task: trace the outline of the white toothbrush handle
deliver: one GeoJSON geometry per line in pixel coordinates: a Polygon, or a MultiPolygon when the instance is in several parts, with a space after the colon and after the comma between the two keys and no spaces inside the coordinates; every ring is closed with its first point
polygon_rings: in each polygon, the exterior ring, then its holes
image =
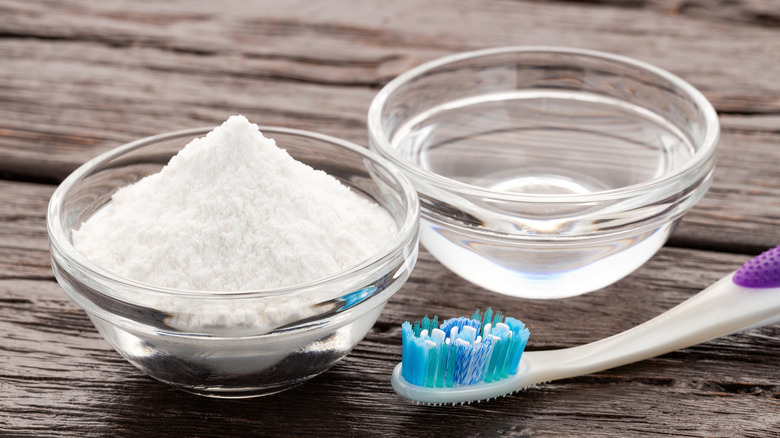
{"type": "Polygon", "coordinates": [[[733,284],[731,274],[677,306],[653,319],[631,329],[608,338],[585,345],[561,350],[529,352],[524,355],[525,362],[526,384],[543,382],[597,372],[657,356],[728,334],[773,323],[780,322],[780,288],[748,288],[733,284]]]}
{"type": "Polygon", "coordinates": [[[430,388],[413,385],[405,381],[401,375],[401,363],[395,368],[391,379],[393,387],[398,394],[415,401],[426,403],[464,403],[492,398],[515,392],[533,384],[597,372],[657,356],[728,334],[773,323],[780,322],[780,245],[752,258],[739,269],[677,306],[653,319],[622,333],[586,345],[560,350],[525,352],[522,357],[517,372],[505,379],[449,388],[430,388]]]}

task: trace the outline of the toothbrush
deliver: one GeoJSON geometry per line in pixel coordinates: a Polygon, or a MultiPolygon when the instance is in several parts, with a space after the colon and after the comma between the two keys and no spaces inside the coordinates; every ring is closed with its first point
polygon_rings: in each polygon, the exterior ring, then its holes
{"type": "MultiPolygon", "coordinates": [[[[459,383],[453,379],[448,387],[446,372],[443,380],[437,382],[438,376],[432,378],[427,375],[420,380],[419,374],[425,370],[447,368],[425,362],[430,355],[413,353],[394,368],[391,380],[393,388],[398,394],[418,404],[464,404],[508,395],[536,384],[593,373],[654,357],[729,334],[780,322],[780,245],[755,257],[738,269],[672,309],[632,329],[592,343],[570,348],[555,350],[523,352],[516,364],[510,364],[505,377],[485,379],[487,365],[483,363],[472,365],[463,373],[478,377],[459,383]]],[[[495,330],[483,320],[474,322],[476,334],[471,330],[463,342],[445,339],[442,343],[459,344],[466,352],[464,342],[471,344],[493,344],[478,337],[495,330]]],[[[432,339],[433,327],[423,334],[421,326],[419,334],[414,327],[410,335],[426,335],[426,339],[435,345],[438,339],[432,339]]],[[[491,355],[501,350],[488,346],[491,355]]],[[[459,328],[455,338],[464,336],[459,328]]],[[[403,329],[408,336],[410,326],[403,329]]],[[[425,344],[424,351],[432,345],[425,344]]],[[[436,337],[443,336],[437,330],[436,337]]]]}

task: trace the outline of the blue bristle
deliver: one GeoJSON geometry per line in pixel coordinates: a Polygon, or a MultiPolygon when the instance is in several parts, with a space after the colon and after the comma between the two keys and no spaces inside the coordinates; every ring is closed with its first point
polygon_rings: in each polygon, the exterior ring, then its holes
{"type": "Polygon", "coordinates": [[[438,356],[438,350],[437,345],[432,341],[428,340],[425,341],[426,351],[426,358],[425,375],[423,380],[426,387],[433,387],[435,380],[436,368],[438,356]]]}
{"type": "Polygon", "coordinates": [[[436,378],[435,383],[435,387],[442,387],[445,385],[446,375],[447,361],[449,354],[449,345],[446,343],[441,343],[439,346],[439,354],[437,362],[436,378]]]}
{"type": "Polygon", "coordinates": [[[483,381],[488,382],[501,379],[516,373],[519,362],[529,337],[529,330],[518,320],[507,316],[505,321],[501,312],[494,313],[489,307],[483,315],[478,308],[472,318],[452,318],[444,321],[437,330],[438,316],[431,318],[427,316],[413,325],[408,322],[402,323],[402,377],[407,381],[418,386],[435,387],[448,387],[473,384],[483,381]],[[492,327],[490,332],[480,333],[480,329],[488,324],[492,327]]]}
{"type": "Polygon", "coordinates": [[[484,381],[489,371],[490,363],[493,356],[492,352],[495,346],[493,337],[488,335],[483,341],[487,346],[488,351],[487,351],[485,360],[480,373],[480,381],[484,381]]]}
{"type": "Polygon", "coordinates": [[[442,323],[439,328],[449,335],[452,327],[457,327],[460,333],[465,326],[472,327],[478,331],[479,331],[481,325],[480,321],[474,319],[463,317],[456,318],[451,318],[447,320],[442,323]]]}
{"type": "Polygon", "coordinates": [[[496,357],[496,363],[497,365],[494,371],[493,380],[499,380],[502,378],[506,377],[507,361],[507,355],[512,342],[512,333],[506,330],[501,337],[500,349],[497,351],[492,352],[496,357]]]}
{"type": "Polygon", "coordinates": [[[422,330],[427,330],[429,333],[431,329],[431,321],[428,316],[427,313],[423,318],[421,326],[422,330]]]}
{"type": "Polygon", "coordinates": [[[448,347],[449,352],[447,360],[446,372],[446,376],[445,383],[446,387],[454,387],[454,378],[456,359],[457,350],[454,345],[450,344],[448,347]]]}
{"type": "Polygon", "coordinates": [[[457,349],[457,353],[455,371],[455,382],[460,385],[469,385],[481,381],[483,368],[485,363],[488,359],[488,354],[490,351],[490,343],[466,343],[463,340],[456,342],[457,349]]]}
{"type": "Polygon", "coordinates": [[[470,362],[470,354],[471,350],[470,345],[465,341],[459,340],[455,342],[454,347],[456,351],[454,367],[454,384],[463,385],[466,380],[466,374],[469,370],[467,368],[470,362]]]}
{"type": "Polygon", "coordinates": [[[409,341],[408,354],[409,352],[409,359],[408,363],[409,367],[405,374],[406,374],[405,379],[411,383],[415,383],[416,381],[415,371],[417,367],[418,356],[417,351],[416,339],[413,335],[409,341]]]}
{"type": "Polygon", "coordinates": [[[504,322],[509,328],[513,333],[518,333],[524,329],[525,325],[520,321],[512,317],[507,317],[505,321],[504,322]]]}
{"type": "Polygon", "coordinates": [[[402,325],[402,375],[406,381],[411,381],[410,374],[411,366],[411,359],[410,344],[413,333],[412,327],[409,322],[404,322],[402,325]]]}
{"type": "Polygon", "coordinates": [[[420,338],[415,338],[416,357],[414,367],[414,384],[420,386],[424,386],[425,373],[427,366],[427,362],[429,354],[429,348],[424,339],[420,338]]]}
{"type": "Polygon", "coordinates": [[[497,311],[493,319],[492,324],[494,326],[499,323],[504,322],[504,317],[502,313],[503,312],[497,311]]]}
{"type": "Polygon", "coordinates": [[[495,373],[495,369],[497,365],[497,354],[492,354],[496,348],[500,348],[501,339],[494,335],[490,335],[488,339],[491,344],[491,352],[489,360],[487,362],[487,366],[484,372],[482,377],[485,382],[491,382],[495,373]]]}
{"type": "Polygon", "coordinates": [[[511,317],[507,317],[505,322],[511,329],[516,336],[517,340],[517,344],[510,361],[509,370],[509,374],[512,375],[516,374],[519,364],[521,358],[527,343],[530,336],[530,332],[521,321],[511,317]]]}
{"type": "Polygon", "coordinates": [[[482,327],[484,327],[488,324],[492,322],[492,318],[493,312],[492,308],[488,307],[486,310],[484,315],[482,319],[481,318],[482,327]]]}
{"type": "Polygon", "coordinates": [[[518,338],[514,335],[513,335],[506,354],[504,362],[504,367],[502,368],[500,376],[503,378],[507,377],[516,373],[517,365],[514,361],[515,356],[520,343],[518,338]]]}

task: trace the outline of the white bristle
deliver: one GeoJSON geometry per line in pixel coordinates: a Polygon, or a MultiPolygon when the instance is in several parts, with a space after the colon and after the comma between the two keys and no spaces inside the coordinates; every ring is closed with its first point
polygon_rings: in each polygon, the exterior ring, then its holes
{"type": "Polygon", "coordinates": [[[476,339],[477,331],[474,327],[468,326],[464,326],[462,332],[463,336],[462,337],[467,339],[470,341],[474,341],[472,340],[476,339]]]}
{"type": "Polygon", "coordinates": [[[443,343],[446,337],[446,333],[438,328],[434,328],[431,332],[431,338],[438,344],[443,343]]]}

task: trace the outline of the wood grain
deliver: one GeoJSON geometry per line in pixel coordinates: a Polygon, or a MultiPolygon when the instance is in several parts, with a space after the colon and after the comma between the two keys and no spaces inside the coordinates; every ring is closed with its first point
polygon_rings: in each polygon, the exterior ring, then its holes
{"type": "Polygon", "coordinates": [[[743,256],[723,255],[713,258],[709,252],[668,248],[632,276],[606,290],[565,301],[538,301],[526,302],[484,294],[474,296],[474,288],[447,274],[424,252],[409,285],[392,299],[378,324],[350,355],[328,372],[298,388],[266,399],[224,402],[198,398],[173,390],[142,375],[114,352],[92,328],[88,318],[64,295],[55,282],[38,280],[0,280],[0,332],[8,334],[0,346],[3,360],[0,427],[9,434],[53,436],[66,432],[81,436],[134,435],[175,426],[176,435],[219,436],[224,433],[272,435],[282,432],[295,436],[414,435],[435,425],[435,434],[495,434],[502,431],[558,434],[562,431],[578,431],[579,436],[600,436],[633,433],[669,433],[687,436],[762,436],[780,426],[776,413],[780,402],[780,388],[775,365],[780,356],[776,343],[780,327],[769,327],[723,338],[647,361],[592,375],[542,385],[497,401],[464,407],[416,407],[394,395],[389,385],[389,373],[400,357],[400,322],[420,316],[416,308],[445,315],[462,314],[476,306],[495,305],[523,317],[533,331],[532,349],[561,348],[588,342],[628,328],[672,306],[743,261],[743,256]],[[35,422],[44,416],[58,419],[37,429],[35,422]],[[705,262],[713,269],[707,273],[700,269],[705,262]],[[676,274],[674,284],[668,279],[670,270],[676,274]],[[721,417],[730,418],[725,429],[721,417]],[[584,423],[593,428],[579,430],[584,423]]]}
{"type": "Polygon", "coordinates": [[[208,3],[168,2],[155,12],[148,3],[74,1],[64,5],[21,1],[7,3],[0,27],[0,53],[6,65],[0,77],[4,136],[13,141],[1,145],[16,161],[6,161],[3,171],[34,173],[29,167],[12,168],[33,161],[72,168],[117,143],[168,130],[216,123],[238,110],[265,124],[298,123],[365,142],[365,111],[378,86],[415,64],[455,51],[510,44],[543,44],[595,48],[633,56],[674,72],[701,89],[721,113],[775,114],[780,110],[780,86],[773,76],[780,46],[772,28],[688,17],[674,12],[672,7],[637,8],[585,7],[567,3],[501,2],[452,4],[441,1],[428,2],[427,8],[413,15],[405,2],[346,4],[317,5],[307,1],[276,9],[258,1],[256,11],[248,11],[238,2],[230,2],[218,12],[208,3]],[[42,121],[56,121],[57,129],[40,130],[42,121]],[[703,38],[718,33],[722,38],[703,38]]]}
{"type": "Polygon", "coordinates": [[[649,360],[591,375],[540,385],[514,396],[464,407],[417,407],[395,396],[388,381],[392,368],[400,359],[400,323],[428,313],[456,317],[490,305],[522,318],[532,330],[531,350],[571,347],[618,333],[665,311],[742,264],[754,253],[780,243],[780,12],[776,0],[634,0],[548,1],[534,0],[394,1],[172,1],[6,0],[0,3],[0,392],[0,436],[146,436],[604,436],[780,437],[780,326],[776,325],[729,336],[649,360]],[[245,401],[219,401],[187,395],[146,377],[114,352],[57,284],[51,272],[45,220],[47,203],[57,184],[87,159],[136,138],[173,130],[217,124],[232,114],[241,112],[257,123],[315,130],[366,145],[365,115],[373,95],[391,78],[417,64],[458,51],[513,44],[584,47],[631,56],[669,70],[698,87],[719,111],[722,128],[718,167],[709,194],[685,217],[667,246],[638,271],[604,290],[565,300],[531,302],[488,293],[448,272],[424,250],[409,282],[389,303],[371,332],[346,359],[306,384],[275,396],[245,401]]]}
{"type": "MultiPolygon", "coordinates": [[[[743,254],[780,243],[778,187],[763,182],[778,177],[777,162],[766,157],[779,145],[780,86],[773,76],[780,59],[780,40],[771,26],[747,26],[748,17],[734,23],[690,5],[651,2],[643,8],[583,7],[564,2],[541,4],[536,2],[449,6],[431,1],[423,13],[407,15],[409,6],[399,2],[377,8],[367,3],[344,15],[337,2],[326,9],[306,2],[283,9],[267,7],[254,14],[237,5],[217,12],[207,4],[169,4],[154,12],[147,3],[101,2],[70,2],[66,5],[11,1],[5,11],[9,19],[0,22],[0,53],[5,65],[0,74],[0,135],[0,174],[7,178],[57,182],[90,157],[136,138],[177,129],[215,125],[232,113],[243,113],[260,124],[291,126],[320,131],[366,144],[365,115],[370,101],[380,85],[413,65],[454,51],[509,44],[554,44],[594,48],[625,54],[669,69],[700,88],[722,114],[723,131],[717,175],[710,194],[681,227],[672,244],[721,249],[723,240],[743,254]],[[714,235],[705,224],[717,219],[720,231],[714,235]],[[724,215],[711,213],[725,203],[733,208],[724,215]],[[760,118],[763,129],[744,128],[760,118]],[[443,23],[460,22],[456,31],[443,23]],[[448,38],[433,38],[436,31],[448,38]],[[715,33],[721,38],[704,38],[715,33]]],[[[771,9],[758,1],[728,6],[745,17],[771,15],[771,9]]]]}

